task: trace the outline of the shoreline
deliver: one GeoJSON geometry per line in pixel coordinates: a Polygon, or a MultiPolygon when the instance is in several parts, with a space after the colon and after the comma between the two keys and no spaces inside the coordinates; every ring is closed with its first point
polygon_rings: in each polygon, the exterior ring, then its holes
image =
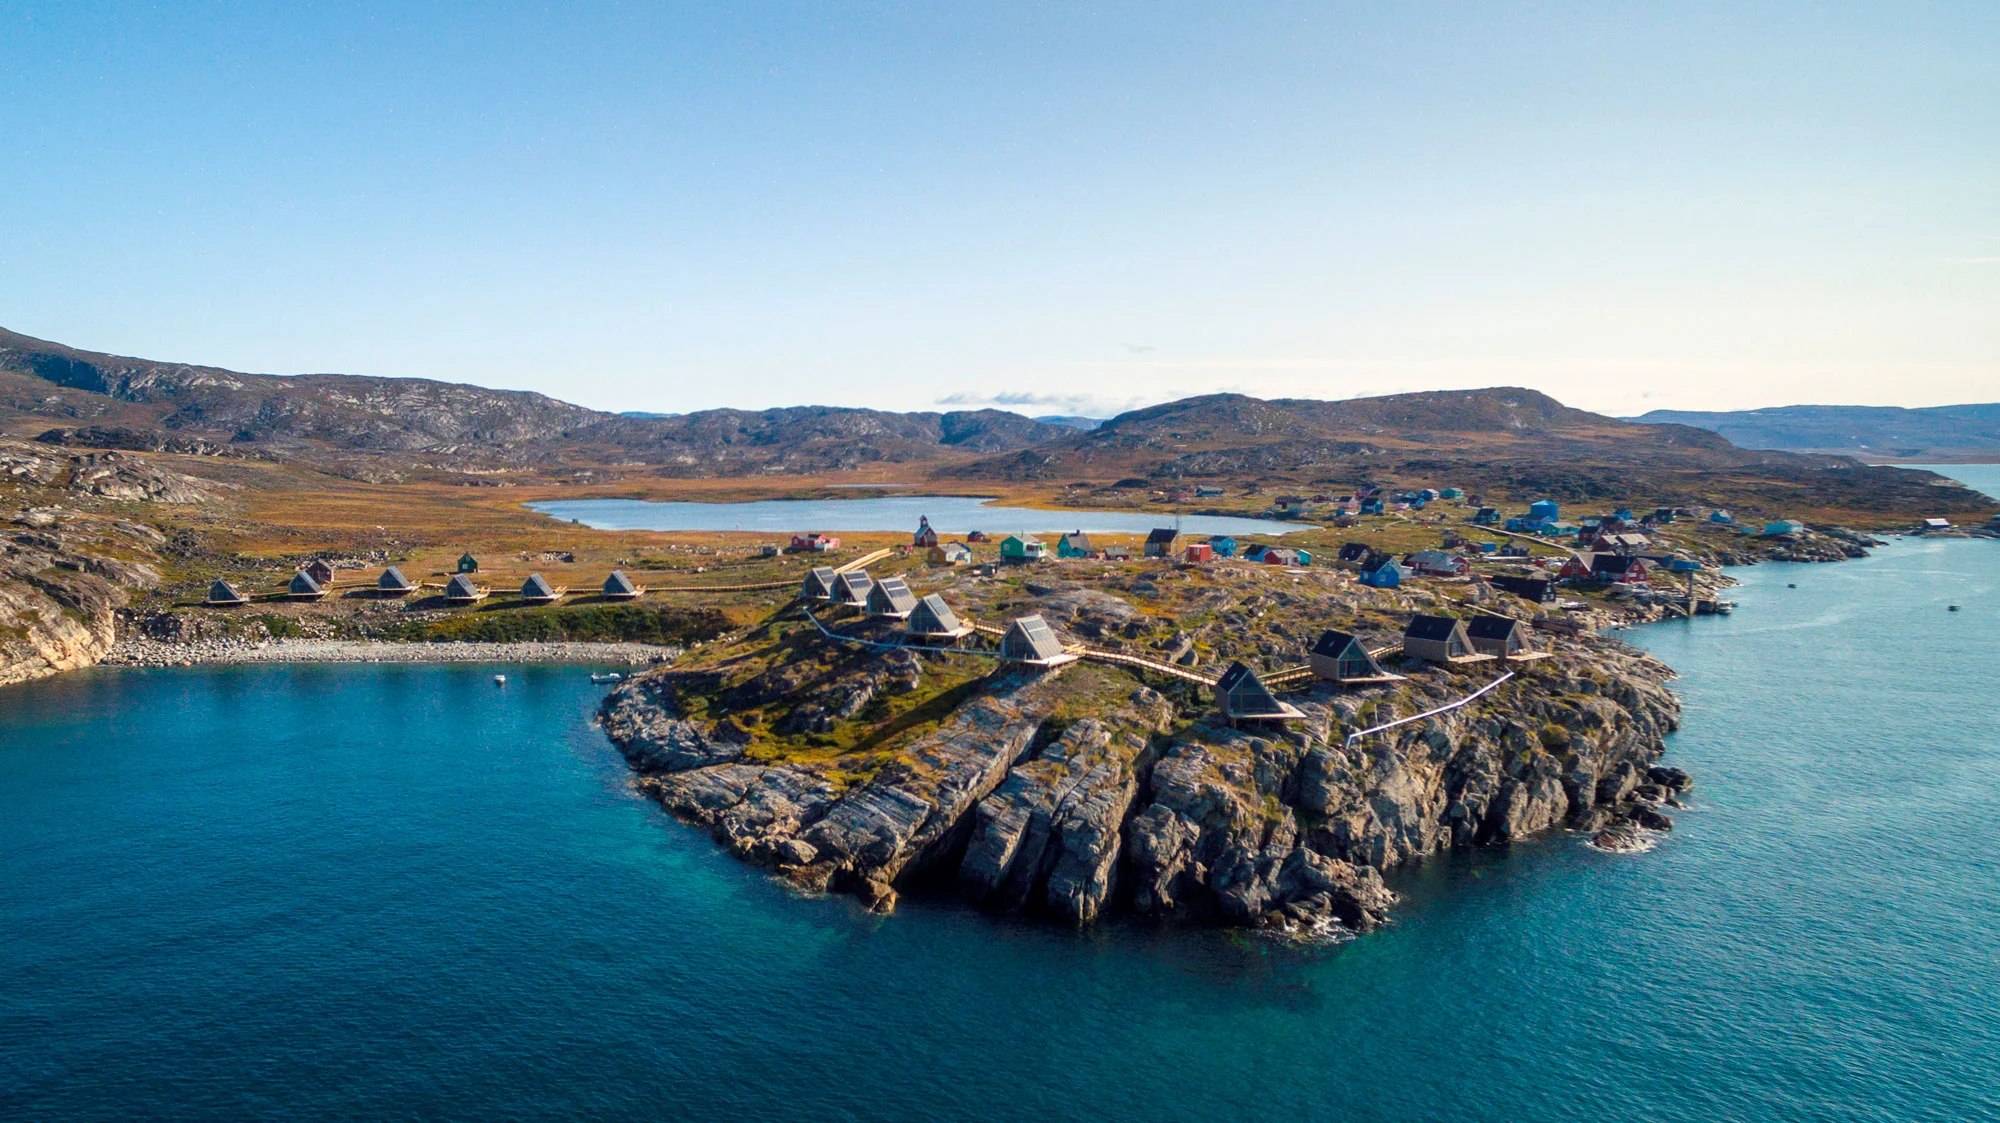
{"type": "Polygon", "coordinates": [[[668,664],[681,653],[678,648],[627,642],[554,641],[479,642],[469,641],[407,642],[374,640],[284,639],[263,641],[219,640],[177,643],[125,638],[96,662],[100,666],[145,667],[174,667],[204,664],[371,663],[607,663],[638,667],[668,664]]]}

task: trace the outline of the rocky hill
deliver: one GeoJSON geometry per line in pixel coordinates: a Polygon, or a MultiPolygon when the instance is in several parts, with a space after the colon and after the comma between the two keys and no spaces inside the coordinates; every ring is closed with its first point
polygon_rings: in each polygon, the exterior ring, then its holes
{"type": "Polygon", "coordinates": [[[1934,452],[1952,456],[1967,450],[2000,450],[2000,404],[1969,404],[1923,408],[1800,405],[1741,411],[1714,412],[1655,410],[1633,420],[1647,424],[1672,423],[1714,431],[1746,448],[1832,451],[1862,456],[1915,459],[1934,452]]]}
{"type": "MultiPolygon", "coordinates": [[[[1559,826],[1604,833],[1607,844],[1631,844],[1643,825],[1666,826],[1659,810],[1686,778],[1654,766],[1679,712],[1663,664],[1591,633],[1555,640],[1558,658],[1530,665],[1477,705],[1348,745],[1345,733],[1459,698],[1491,677],[1400,663],[1405,680],[1361,689],[1319,684],[1286,696],[1306,717],[1290,726],[1229,726],[1202,691],[1096,662],[1034,672],[965,653],[891,652],[830,642],[799,616],[779,617],[735,641],[624,685],[606,701],[603,723],[653,797],[742,857],[798,884],[850,892],[885,911],[906,891],[950,887],[989,907],[1084,925],[1115,911],[1220,924],[1367,928],[1384,920],[1393,899],[1379,873],[1455,847],[1506,844],[1559,826]]],[[[1464,609],[1432,593],[1369,591],[1332,572],[1299,579],[1254,568],[1205,570],[1107,566],[1076,568],[1063,579],[912,574],[922,591],[939,591],[964,616],[990,622],[1037,610],[1069,637],[1138,651],[1188,649],[1196,662],[1298,663],[1322,626],[1342,626],[1384,643],[1412,609],[1464,609]]],[[[832,613],[831,626],[855,638],[892,639],[884,624],[832,613]]],[[[1489,607],[1531,616],[1538,610],[1507,596],[1489,607]]]]}

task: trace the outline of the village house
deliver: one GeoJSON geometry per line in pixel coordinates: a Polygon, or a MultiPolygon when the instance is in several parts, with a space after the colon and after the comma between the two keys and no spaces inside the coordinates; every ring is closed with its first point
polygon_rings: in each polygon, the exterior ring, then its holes
{"type": "Polygon", "coordinates": [[[384,597],[403,597],[416,590],[416,584],[408,580],[398,567],[390,566],[379,576],[377,584],[377,595],[384,597]]]}
{"type": "Polygon", "coordinates": [[[1800,521],[1787,519],[1767,522],[1761,532],[1763,537],[1783,537],[1798,534],[1804,530],[1804,525],[1800,521]]]}
{"type": "Polygon", "coordinates": [[[1222,497],[1225,493],[1223,488],[1217,487],[1207,487],[1197,486],[1194,491],[1195,498],[1213,498],[1222,497]]]}
{"type": "Polygon", "coordinates": [[[1471,572],[1471,566],[1465,558],[1441,551],[1428,550],[1415,553],[1405,560],[1406,564],[1421,576],[1440,577],[1464,576],[1471,572]]]}
{"type": "Polygon", "coordinates": [[[1185,549],[1185,561],[1192,563],[1197,563],[1211,561],[1214,557],[1213,547],[1208,543],[1191,543],[1185,549]]]}
{"type": "Polygon", "coordinates": [[[1474,617],[1467,625],[1466,632],[1475,651],[1502,659],[1520,662],[1530,661],[1546,657],[1546,653],[1534,650],[1528,638],[1526,625],[1521,621],[1505,616],[1483,614],[1474,617]]]}
{"type": "Polygon", "coordinates": [[[318,581],[308,572],[301,570],[291,579],[287,591],[287,599],[298,601],[316,601],[326,596],[326,591],[318,581]]]}
{"type": "Polygon", "coordinates": [[[1381,589],[1398,588],[1402,579],[1402,570],[1393,559],[1384,558],[1373,570],[1364,570],[1359,580],[1365,586],[1381,589]]]}
{"type": "Polygon", "coordinates": [[[1058,558],[1088,558],[1093,556],[1094,550],[1089,538],[1080,529],[1064,535],[1058,541],[1056,553],[1058,558]]]}
{"type": "Polygon", "coordinates": [[[907,619],[917,606],[918,600],[900,576],[888,576],[873,584],[866,598],[866,611],[869,616],[883,618],[907,619]]]}
{"type": "Polygon", "coordinates": [[[814,567],[806,576],[798,595],[803,600],[826,602],[834,599],[834,587],[837,576],[833,567],[814,567]]]}
{"type": "Polygon", "coordinates": [[[828,552],[840,548],[840,541],[837,537],[817,532],[792,535],[790,549],[795,552],[828,552]]]}
{"type": "Polygon", "coordinates": [[[1474,525],[1489,526],[1498,525],[1501,521],[1499,512],[1494,507],[1480,507],[1470,520],[1474,525]]]}
{"type": "Polygon", "coordinates": [[[1595,554],[1591,556],[1590,575],[1592,579],[1622,584],[1645,584],[1649,582],[1650,568],[1644,559],[1622,555],[1604,554],[1595,554]]]}
{"type": "Polygon", "coordinates": [[[456,564],[456,572],[462,574],[471,574],[479,571],[479,561],[468,552],[462,555],[456,564]]]}
{"type": "Polygon", "coordinates": [[[865,608],[874,584],[872,577],[862,569],[837,574],[832,587],[834,603],[857,608],[865,608]]]}
{"type": "Polygon", "coordinates": [[[250,603],[251,598],[235,588],[227,580],[217,579],[212,583],[204,604],[211,607],[231,607],[250,603]]]}
{"type": "Polygon", "coordinates": [[[1727,509],[1716,509],[1710,513],[1708,517],[1709,521],[1713,523],[1725,524],[1733,522],[1733,516],[1727,509]]]}
{"type": "Polygon", "coordinates": [[[623,571],[619,570],[611,573],[605,580],[601,588],[601,595],[604,599],[616,601],[636,600],[642,596],[646,590],[632,582],[623,571]]]}
{"type": "Polygon", "coordinates": [[[1270,721],[1288,721],[1301,719],[1306,716],[1295,707],[1279,700],[1246,664],[1237,660],[1225,670],[1215,686],[1215,697],[1218,708],[1229,720],[1232,726],[1241,720],[1270,721]]]}
{"type": "Polygon", "coordinates": [[[1923,519],[1923,530],[1928,531],[1944,530],[1952,528],[1948,519],[1940,517],[1923,519]]]}
{"type": "Polygon", "coordinates": [[[939,594],[932,593],[923,597],[908,616],[906,634],[909,638],[926,643],[954,643],[973,633],[974,628],[960,620],[939,594]]]}
{"type": "Polygon", "coordinates": [[[974,530],[967,533],[965,537],[965,543],[983,543],[991,541],[990,536],[981,531],[974,530]]]}
{"type": "Polygon", "coordinates": [[[469,574],[461,572],[453,575],[446,585],[445,598],[447,604],[461,605],[475,603],[486,598],[490,591],[474,584],[469,574]]]}
{"type": "Polygon", "coordinates": [[[1555,501],[1543,499],[1532,502],[1528,508],[1527,518],[1531,521],[1547,522],[1557,520],[1560,516],[1560,507],[1555,501]]]}
{"type": "Polygon", "coordinates": [[[1038,540],[1025,535],[1010,535],[1001,542],[1000,553],[1003,561],[1014,563],[1036,562],[1048,559],[1050,555],[1047,546],[1038,540]]]}
{"type": "Polygon", "coordinates": [[[1598,534],[1590,544],[1592,551],[1630,555],[1640,554],[1651,546],[1650,540],[1644,533],[1604,531],[1598,534]]]}
{"type": "Polygon", "coordinates": [[[1257,560],[1263,564],[1272,565],[1295,566],[1309,563],[1301,560],[1301,551],[1278,547],[1266,547],[1257,560]]]}
{"type": "Polygon", "coordinates": [[[1400,681],[1402,677],[1387,672],[1355,635],[1337,630],[1325,630],[1310,651],[1309,664],[1317,677],[1340,684],[1371,684],[1400,681]]]}
{"type": "Polygon", "coordinates": [[[1509,575],[1496,575],[1486,579],[1493,587],[1538,604],[1555,602],[1556,598],[1554,582],[1549,579],[1509,575]]]}
{"type": "Polygon", "coordinates": [[[1412,618],[1405,630],[1403,648],[1405,656],[1433,663],[1452,665],[1469,664],[1491,660],[1492,656],[1480,654],[1473,648],[1463,620],[1447,617],[1419,614],[1412,618]]]}
{"type": "Polygon", "coordinates": [[[1060,641],[1041,615],[1036,614],[1014,619],[1002,639],[1000,653],[1003,658],[1035,666],[1052,667],[1075,661],[1079,658],[1076,654],[1065,651],[1060,641]]]}
{"type": "Polygon", "coordinates": [[[937,546],[939,541],[938,535],[929,522],[927,516],[920,516],[920,523],[913,536],[912,543],[912,548],[919,549],[927,549],[937,546]]]}
{"type": "Polygon", "coordinates": [[[1181,550],[1182,534],[1175,528],[1156,528],[1150,532],[1145,542],[1144,553],[1146,557],[1170,558],[1181,550]]]}
{"type": "Polygon", "coordinates": [[[313,559],[307,563],[303,570],[307,574],[320,586],[330,586],[334,580],[335,571],[332,565],[324,559],[313,559]]]}
{"type": "Polygon", "coordinates": [[[1230,558],[1236,555],[1237,543],[1233,537],[1227,536],[1216,536],[1210,538],[1209,543],[1215,556],[1221,558],[1230,558]]]}
{"type": "Polygon", "coordinates": [[[1134,557],[1130,546],[1116,545],[1104,548],[1101,555],[1104,560],[1121,561],[1129,561],[1134,557]]]}
{"type": "Polygon", "coordinates": [[[519,596],[523,603],[534,605],[551,604],[557,603],[567,591],[566,587],[552,586],[540,573],[533,573],[524,582],[519,596]]]}
{"type": "Polygon", "coordinates": [[[942,543],[932,547],[928,553],[928,559],[932,564],[953,565],[967,564],[973,559],[972,551],[964,543],[942,543]]]}

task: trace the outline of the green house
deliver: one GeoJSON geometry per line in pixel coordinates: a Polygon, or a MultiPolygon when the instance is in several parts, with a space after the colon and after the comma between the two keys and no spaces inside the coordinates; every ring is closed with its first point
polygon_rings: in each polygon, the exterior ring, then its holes
{"type": "Polygon", "coordinates": [[[1000,553],[1003,560],[1013,562],[1041,561],[1049,557],[1048,547],[1038,540],[1024,535],[1011,535],[1002,541],[1000,553]]]}
{"type": "Polygon", "coordinates": [[[457,564],[457,573],[474,573],[479,571],[479,565],[478,560],[468,552],[462,555],[457,564]]]}
{"type": "Polygon", "coordinates": [[[1057,545],[1057,557],[1062,558],[1089,558],[1095,553],[1089,538],[1080,530],[1061,536],[1057,545]]]}

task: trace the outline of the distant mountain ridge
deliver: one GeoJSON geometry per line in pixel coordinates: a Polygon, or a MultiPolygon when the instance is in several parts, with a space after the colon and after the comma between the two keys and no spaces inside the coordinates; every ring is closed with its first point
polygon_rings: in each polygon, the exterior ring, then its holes
{"type": "Polygon", "coordinates": [[[1922,408],[1802,405],[1739,411],[1694,411],[1654,410],[1631,420],[1645,424],[1671,423],[1694,426],[1716,432],[1745,448],[1825,451],[1907,458],[1932,450],[2000,449],[2000,404],[1968,404],[1922,408]]]}

